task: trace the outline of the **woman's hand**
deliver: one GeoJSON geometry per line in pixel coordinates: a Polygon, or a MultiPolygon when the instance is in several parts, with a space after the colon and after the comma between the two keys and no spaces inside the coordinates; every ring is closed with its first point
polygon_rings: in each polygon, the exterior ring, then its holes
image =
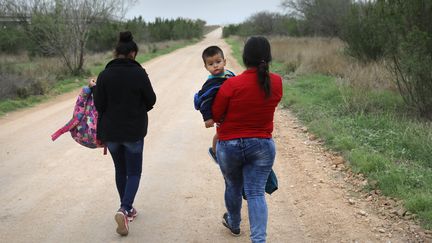
{"type": "Polygon", "coordinates": [[[88,86],[91,88],[92,87],[96,86],[96,80],[94,79],[90,79],[89,82],[88,86]]]}
{"type": "Polygon", "coordinates": [[[214,121],[213,119],[209,119],[205,121],[205,127],[207,128],[214,127],[215,122],[214,121]]]}

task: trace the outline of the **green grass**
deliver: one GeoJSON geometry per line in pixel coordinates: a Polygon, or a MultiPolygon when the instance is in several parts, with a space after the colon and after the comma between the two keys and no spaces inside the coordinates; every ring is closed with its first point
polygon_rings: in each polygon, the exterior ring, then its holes
{"type": "Polygon", "coordinates": [[[232,54],[237,61],[240,65],[244,66],[243,63],[242,58],[243,44],[237,39],[235,39],[231,37],[230,38],[226,38],[225,41],[231,46],[232,54]]]}
{"type": "Polygon", "coordinates": [[[326,146],[343,154],[348,159],[353,171],[364,174],[377,183],[377,187],[386,195],[403,199],[406,207],[410,212],[417,214],[419,218],[427,228],[432,228],[432,124],[424,121],[420,121],[404,115],[403,102],[398,98],[398,94],[391,94],[387,92],[372,92],[366,93],[347,88],[341,89],[332,77],[320,75],[309,75],[296,78],[294,82],[287,83],[284,88],[284,105],[294,111],[311,132],[324,139],[326,146]],[[368,97],[369,104],[364,104],[368,109],[347,109],[344,98],[347,94],[351,95],[368,97]]]}
{"type": "MultiPolygon", "coordinates": [[[[19,109],[33,106],[54,96],[64,93],[72,91],[83,86],[87,84],[88,77],[81,76],[79,77],[68,77],[58,81],[52,86],[46,95],[30,96],[26,98],[18,99],[10,99],[0,100],[0,116],[2,116],[9,112],[15,111],[19,109]]],[[[136,59],[140,63],[142,63],[152,59],[158,56],[166,54],[178,49],[197,42],[199,40],[195,39],[196,40],[187,40],[168,47],[169,48],[159,49],[154,52],[142,54],[139,54],[136,59]]],[[[109,60],[107,60],[102,64],[96,65],[89,67],[90,74],[93,76],[98,75],[104,68],[106,64],[109,60]]],[[[24,64],[18,64],[24,67],[31,65],[26,63],[24,64]]]]}

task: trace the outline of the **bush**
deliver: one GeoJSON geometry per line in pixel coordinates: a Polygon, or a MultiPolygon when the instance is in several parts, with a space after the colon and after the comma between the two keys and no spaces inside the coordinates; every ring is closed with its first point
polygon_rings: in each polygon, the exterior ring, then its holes
{"type": "Polygon", "coordinates": [[[349,11],[349,9],[353,1],[351,0],[283,0],[281,5],[289,11],[291,15],[296,16],[302,20],[301,25],[301,33],[304,35],[333,37],[338,36],[341,30],[344,18],[349,11]]]}
{"type": "Polygon", "coordinates": [[[432,14],[432,1],[428,0],[398,1],[396,0],[379,0],[355,3],[347,20],[341,38],[347,42],[349,53],[362,61],[366,62],[383,58],[390,61],[389,69],[394,75],[396,83],[400,93],[407,104],[416,109],[421,116],[432,119],[432,24],[432,14]]]}
{"type": "Polygon", "coordinates": [[[432,21],[432,1],[424,0],[415,0],[407,2],[403,1],[386,1],[382,0],[378,2],[383,10],[385,18],[388,24],[391,37],[388,45],[389,49],[389,56],[393,61],[392,69],[396,75],[398,87],[400,92],[408,104],[416,108],[420,115],[427,118],[432,119],[432,21]]]}
{"type": "Polygon", "coordinates": [[[89,34],[89,38],[86,47],[87,49],[93,52],[100,52],[109,51],[113,50],[118,38],[118,34],[123,29],[121,23],[115,22],[106,22],[102,23],[96,23],[91,29],[89,34]]]}
{"type": "Polygon", "coordinates": [[[4,24],[0,25],[1,30],[0,33],[0,52],[12,54],[17,54],[20,52],[25,50],[27,46],[27,41],[25,37],[25,33],[23,29],[18,25],[14,24],[4,24]]]}
{"type": "Polygon", "coordinates": [[[248,18],[247,20],[240,24],[234,25],[235,24],[229,25],[223,28],[223,38],[227,37],[231,35],[247,36],[256,35],[281,35],[298,36],[300,32],[298,27],[300,20],[294,18],[287,15],[282,15],[278,13],[273,13],[264,11],[255,14],[248,18]]]}
{"type": "Polygon", "coordinates": [[[348,47],[347,48],[348,53],[354,57],[364,62],[367,62],[371,60],[376,61],[382,58],[385,53],[385,48],[388,41],[388,34],[385,29],[385,25],[381,18],[379,8],[377,8],[375,3],[371,2],[360,2],[352,5],[351,10],[346,18],[345,23],[340,34],[340,38],[347,43],[348,47]]]}

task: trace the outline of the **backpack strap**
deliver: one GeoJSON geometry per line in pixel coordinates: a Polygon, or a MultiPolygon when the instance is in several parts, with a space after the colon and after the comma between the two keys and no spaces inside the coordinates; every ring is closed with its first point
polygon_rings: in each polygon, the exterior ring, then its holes
{"type": "Polygon", "coordinates": [[[53,141],[54,141],[60,136],[65,133],[69,131],[79,123],[79,119],[75,117],[74,117],[64,126],[51,135],[52,142],[53,141]]]}

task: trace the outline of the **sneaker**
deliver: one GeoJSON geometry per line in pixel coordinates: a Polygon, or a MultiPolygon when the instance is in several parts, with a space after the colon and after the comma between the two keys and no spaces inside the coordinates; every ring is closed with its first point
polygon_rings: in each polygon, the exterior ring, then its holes
{"type": "Polygon", "coordinates": [[[215,152],[212,151],[214,150],[210,147],[208,150],[208,152],[210,156],[214,161],[217,165],[217,162],[218,164],[217,159],[215,152]]]}
{"type": "Polygon", "coordinates": [[[128,227],[128,221],[127,214],[126,210],[122,209],[119,209],[115,215],[115,220],[118,226],[117,227],[116,232],[122,236],[127,236],[129,228],[128,227]]]}
{"type": "Polygon", "coordinates": [[[222,224],[229,229],[232,235],[238,237],[236,236],[240,236],[240,229],[238,228],[239,229],[234,229],[229,225],[228,220],[228,213],[224,213],[223,217],[222,224]]]}
{"type": "Polygon", "coordinates": [[[136,209],[132,207],[132,209],[126,213],[128,214],[126,215],[129,222],[131,222],[135,219],[138,214],[137,210],[136,209]]]}

